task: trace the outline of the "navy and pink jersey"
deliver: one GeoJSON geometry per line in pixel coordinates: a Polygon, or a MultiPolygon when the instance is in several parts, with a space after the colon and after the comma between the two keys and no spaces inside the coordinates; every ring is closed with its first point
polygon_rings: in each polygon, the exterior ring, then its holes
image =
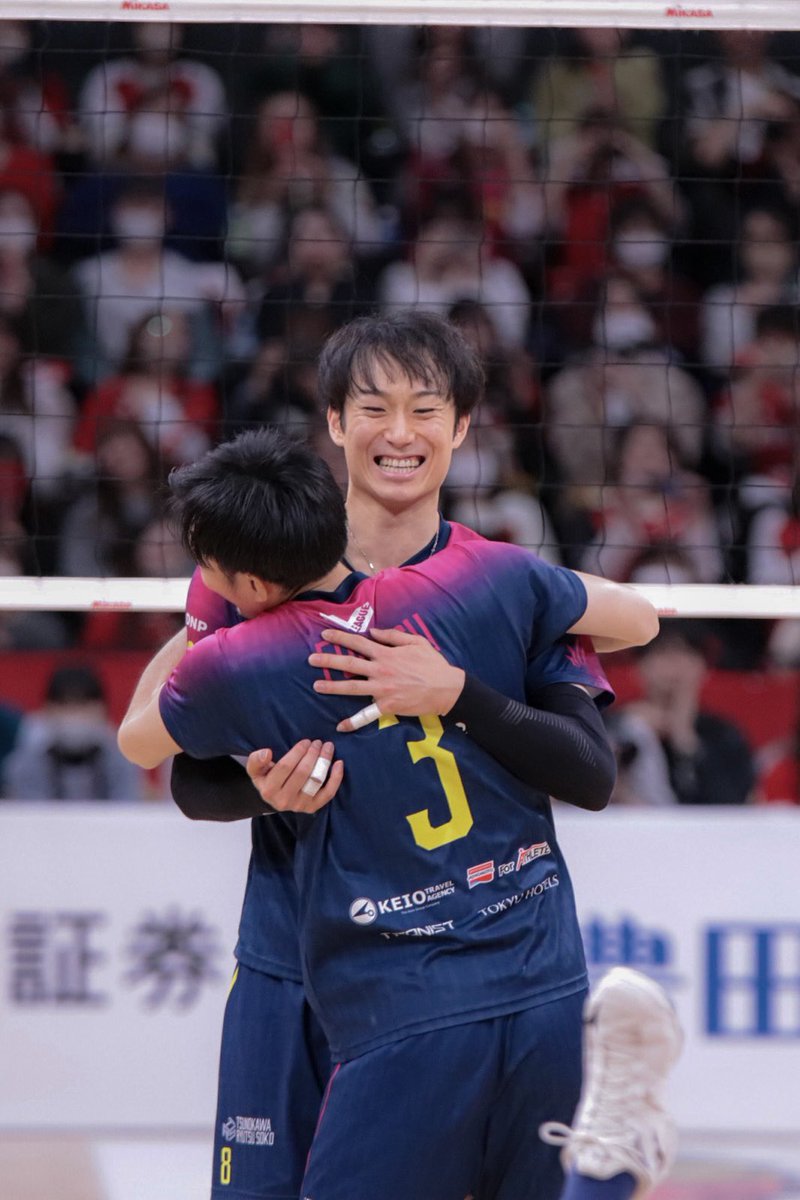
{"type": "MultiPolygon", "coordinates": [[[[294,853],[298,832],[311,818],[298,814],[270,814],[265,809],[265,815],[251,822],[251,856],[240,924],[240,938],[235,951],[236,957],[251,968],[300,983],[302,975],[299,947],[297,886],[294,877],[294,853]]],[[[236,607],[205,586],[199,568],[193,574],[187,594],[185,617],[188,643],[192,647],[221,628],[233,627],[244,620],[236,607]]],[[[361,576],[354,574],[341,584],[335,596],[345,601],[361,576]]],[[[298,731],[295,742],[305,735],[298,731]]]]}
{"type": "MultiPolygon", "coordinates": [[[[548,799],[530,790],[480,749],[465,730],[436,718],[385,718],[353,735],[335,735],[335,724],[358,706],[349,698],[319,696],[311,687],[318,674],[306,661],[325,627],[400,628],[423,635],[446,656],[510,698],[524,702],[527,689],[565,680],[606,688],[598,663],[561,638],[585,610],[585,589],[574,573],[551,567],[519,547],[486,541],[462,527],[452,526],[446,548],[430,558],[359,581],[347,598],[306,595],[271,612],[204,639],[187,655],[161,693],[161,714],[173,738],[192,755],[242,754],[266,744],[281,756],[300,736],[333,738],[345,765],[344,783],[333,802],[299,829],[295,860],[304,984],[337,1058],[346,1058],[415,1032],[510,1012],[581,990],[587,983],[570,882],[556,841],[548,799]]],[[[241,960],[256,966],[270,954],[271,912],[258,903],[257,879],[268,868],[253,856],[238,951],[241,960]]]]}

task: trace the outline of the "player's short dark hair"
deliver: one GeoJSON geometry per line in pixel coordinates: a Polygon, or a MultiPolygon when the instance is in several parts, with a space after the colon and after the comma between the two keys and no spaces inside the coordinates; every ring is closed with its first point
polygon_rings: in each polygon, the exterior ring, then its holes
{"type": "Polygon", "coordinates": [[[172,495],[171,512],[186,550],[201,565],[214,564],[227,574],[246,573],[294,592],[325,575],[346,552],[347,528],[344,498],[327,464],[306,445],[272,426],[244,433],[206,453],[199,461],[174,469],[168,478],[172,495]]]}
{"type": "Polygon", "coordinates": [[[437,389],[454,403],[457,418],[469,415],[482,398],[484,385],[484,371],[478,356],[459,329],[443,318],[431,313],[406,310],[392,314],[359,317],[337,330],[326,342],[319,361],[318,383],[321,399],[331,410],[342,414],[347,397],[356,389],[375,387],[373,372],[378,364],[390,369],[396,364],[409,379],[437,389]]]}

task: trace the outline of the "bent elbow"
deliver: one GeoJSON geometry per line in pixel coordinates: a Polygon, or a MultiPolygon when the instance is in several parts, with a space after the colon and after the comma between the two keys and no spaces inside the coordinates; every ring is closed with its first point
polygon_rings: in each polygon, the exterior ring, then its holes
{"type": "Polygon", "coordinates": [[[138,738],[134,730],[123,721],[117,732],[117,746],[124,757],[133,764],[145,770],[150,770],[160,765],[162,759],[153,754],[152,750],[138,738]]]}
{"type": "Polygon", "coordinates": [[[658,612],[651,602],[642,595],[635,618],[630,624],[630,643],[634,645],[643,646],[648,644],[658,635],[660,627],[658,612]]]}
{"type": "Polygon", "coordinates": [[[559,797],[587,811],[598,812],[603,811],[610,802],[616,782],[616,761],[609,747],[608,755],[603,755],[602,759],[586,777],[571,797],[559,797]]]}

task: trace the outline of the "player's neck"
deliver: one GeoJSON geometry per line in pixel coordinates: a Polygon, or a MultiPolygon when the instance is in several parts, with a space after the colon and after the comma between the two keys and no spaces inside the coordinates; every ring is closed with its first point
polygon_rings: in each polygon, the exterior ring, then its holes
{"type": "Polygon", "coordinates": [[[359,496],[349,495],[347,503],[348,522],[350,531],[347,556],[349,561],[356,569],[372,574],[385,568],[400,565],[417,554],[435,538],[439,528],[438,497],[427,498],[418,505],[399,511],[391,511],[377,505],[372,500],[364,501],[359,496]]]}
{"type": "Polygon", "coordinates": [[[333,592],[351,572],[341,563],[337,563],[335,567],[323,577],[310,583],[302,588],[302,592],[312,591],[333,592]]]}

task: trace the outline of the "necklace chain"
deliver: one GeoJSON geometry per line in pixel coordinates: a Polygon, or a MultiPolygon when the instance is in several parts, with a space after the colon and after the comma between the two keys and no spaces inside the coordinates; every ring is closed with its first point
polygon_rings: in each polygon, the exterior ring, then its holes
{"type": "MultiPolygon", "coordinates": [[[[371,574],[377,573],[378,569],[370,559],[363,549],[357,538],[352,530],[350,530],[350,538],[354,545],[358,553],[367,565],[371,574]]],[[[441,526],[438,525],[434,539],[426,557],[427,558],[431,557],[437,550],[441,526]]]]}

